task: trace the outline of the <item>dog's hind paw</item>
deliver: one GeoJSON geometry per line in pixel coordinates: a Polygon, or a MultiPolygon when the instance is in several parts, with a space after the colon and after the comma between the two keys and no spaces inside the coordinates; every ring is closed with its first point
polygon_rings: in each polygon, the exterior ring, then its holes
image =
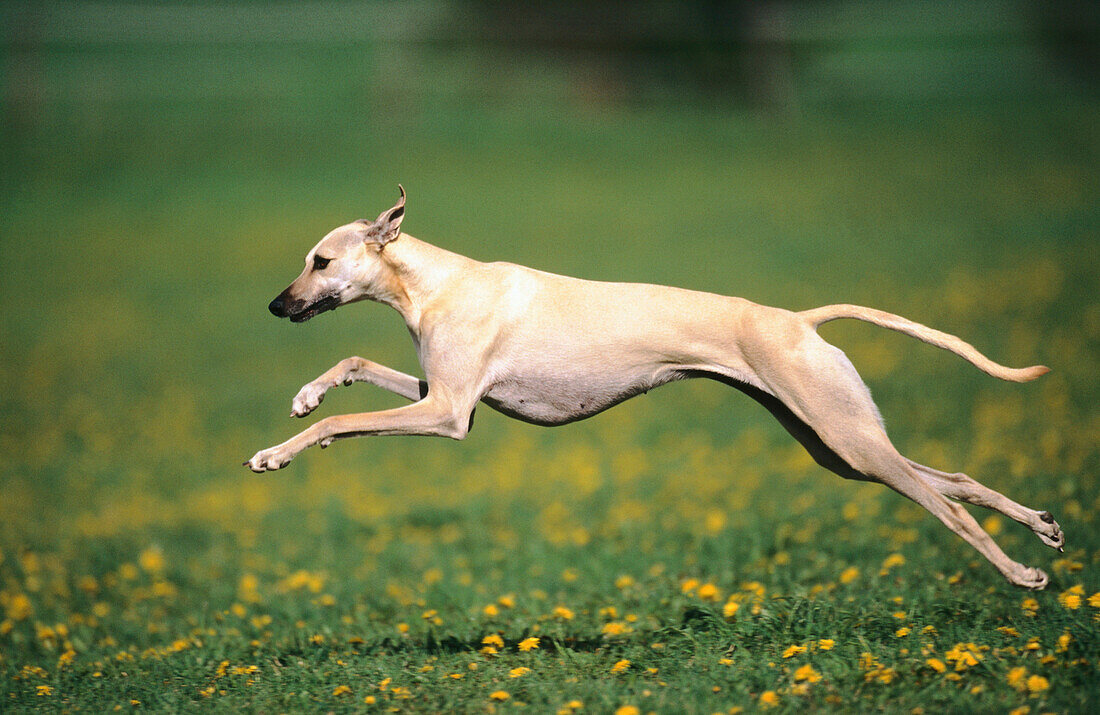
{"type": "Polygon", "coordinates": [[[1048,511],[1043,511],[1038,513],[1040,522],[1034,529],[1037,536],[1047,545],[1060,551],[1063,551],[1065,539],[1062,531],[1059,525],[1048,511]]]}

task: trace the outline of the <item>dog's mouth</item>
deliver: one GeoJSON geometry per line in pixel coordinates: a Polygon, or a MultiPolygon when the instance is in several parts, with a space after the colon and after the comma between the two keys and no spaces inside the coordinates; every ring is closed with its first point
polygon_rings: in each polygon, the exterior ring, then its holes
{"type": "Polygon", "coordinates": [[[322,298],[305,307],[303,310],[288,316],[291,321],[295,323],[305,322],[319,314],[334,309],[340,305],[339,299],[335,296],[331,295],[322,298]]]}

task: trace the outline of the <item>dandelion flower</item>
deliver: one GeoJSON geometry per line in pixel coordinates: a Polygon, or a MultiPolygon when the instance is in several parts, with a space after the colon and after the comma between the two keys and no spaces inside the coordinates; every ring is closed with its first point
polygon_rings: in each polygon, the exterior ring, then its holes
{"type": "Polygon", "coordinates": [[[528,651],[539,648],[539,637],[528,637],[520,642],[517,647],[521,651],[527,652],[528,651]]]}
{"type": "Polygon", "coordinates": [[[509,670],[509,678],[518,678],[523,676],[531,672],[531,669],[527,667],[519,667],[509,670]]]}
{"type": "Polygon", "coordinates": [[[620,590],[628,588],[635,584],[635,580],[632,576],[626,575],[620,575],[614,582],[615,587],[620,589],[620,590]]]}
{"type": "Polygon", "coordinates": [[[484,645],[492,646],[498,648],[504,648],[504,642],[500,635],[496,634],[491,634],[484,637],[481,642],[484,645]]]}
{"type": "Polygon", "coordinates": [[[822,650],[831,650],[835,645],[835,641],[832,639],[821,639],[818,643],[819,648],[822,650]]]}
{"type": "Polygon", "coordinates": [[[716,585],[712,583],[707,583],[698,587],[697,596],[703,600],[712,601],[718,600],[720,593],[716,585]]]}
{"type": "Polygon", "coordinates": [[[36,688],[36,694],[39,696],[48,696],[52,695],[53,691],[52,687],[48,685],[37,685],[36,688]]]}
{"type": "Polygon", "coordinates": [[[613,665],[610,671],[613,674],[619,674],[624,672],[629,669],[631,665],[631,661],[625,659],[619,661],[613,665]]]}
{"type": "Polygon", "coordinates": [[[1082,600],[1080,595],[1071,590],[1059,594],[1058,599],[1061,605],[1068,610],[1076,610],[1080,607],[1082,600]]]}
{"type": "Polygon", "coordinates": [[[346,685],[340,685],[333,690],[332,695],[334,697],[350,694],[352,691],[350,687],[346,685]]]}
{"type": "Polygon", "coordinates": [[[848,584],[855,580],[860,576],[860,572],[858,568],[851,566],[846,569],[840,574],[839,578],[840,584],[848,584]]]}
{"type": "Polygon", "coordinates": [[[498,615],[499,611],[498,607],[494,604],[487,604],[483,609],[483,614],[488,617],[494,617],[498,615]]]}
{"type": "Polygon", "coordinates": [[[775,691],[767,690],[760,695],[759,700],[761,707],[766,708],[770,708],[778,706],[779,702],[779,698],[775,691]]]}
{"type": "Polygon", "coordinates": [[[573,611],[563,606],[558,606],[553,609],[552,614],[554,617],[563,620],[570,620],[575,616],[573,611]]]}
{"type": "Polygon", "coordinates": [[[615,715],[640,715],[640,710],[636,706],[630,705],[623,705],[615,710],[615,715]]]}
{"type": "Polygon", "coordinates": [[[809,683],[816,683],[822,679],[822,675],[809,664],[805,664],[796,670],[793,677],[795,681],[805,681],[809,683]]]}
{"type": "Polygon", "coordinates": [[[787,659],[792,657],[806,652],[806,647],[798,645],[791,645],[783,652],[782,658],[787,659]]]}
{"type": "Polygon", "coordinates": [[[1032,693],[1036,693],[1047,690],[1049,687],[1049,681],[1044,677],[1036,675],[1032,675],[1027,679],[1026,686],[1028,691],[1032,693]]]}
{"type": "Polygon", "coordinates": [[[624,623],[616,621],[606,623],[602,628],[603,634],[610,636],[615,636],[629,633],[632,629],[624,623]]]}
{"type": "Polygon", "coordinates": [[[723,616],[728,619],[733,618],[741,606],[736,601],[727,601],[723,607],[723,616]]]}
{"type": "Polygon", "coordinates": [[[941,660],[937,658],[930,658],[925,662],[928,666],[938,673],[942,673],[946,671],[946,664],[941,660]]]}
{"type": "Polygon", "coordinates": [[[1020,666],[1011,669],[1006,676],[1006,680],[1009,686],[1018,689],[1022,689],[1026,686],[1027,668],[1020,666]]]}
{"type": "Polygon", "coordinates": [[[503,701],[507,700],[511,697],[509,693],[502,690],[498,690],[491,693],[489,697],[493,700],[499,701],[503,701]]]}
{"type": "Polygon", "coordinates": [[[888,556],[884,561],[881,568],[888,569],[905,564],[907,559],[901,554],[895,553],[888,556]]]}

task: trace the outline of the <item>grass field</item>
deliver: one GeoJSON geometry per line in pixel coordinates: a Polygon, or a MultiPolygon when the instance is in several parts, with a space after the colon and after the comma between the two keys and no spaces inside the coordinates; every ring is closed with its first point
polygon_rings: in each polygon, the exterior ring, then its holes
{"type": "MultiPolygon", "coordinates": [[[[1098,527],[1100,301],[1100,144],[1095,101],[863,111],[779,118],[724,110],[418,107],[365,112],[343,101],[67,100],[64,83],[33,126],[7,126],[0,200],[0,353],[0,710],[364,711],[711,712],[815,710],[1085,712],[1100,696],[1100,539],[1098,527]],[[1052,574],[1046,592],[1017,591],[935,519],[887,489],[844,481],[816,466],[762,409],[729,388],[702,382],[671,385],[584,423],[549,430],[511,422],[483,407],[466,442],[390,438],[352,441],[304,454],[278,474],[252,475],[240,462],[303,426],[284,417],[299,386],[353,353],[411,372],[419,372],[401,320],[378,305],[355,305],[300,326],[272,319],[264,307],[299,271],[301,256],[330,227],[391,206],[399,180],[409,191],[407,231],[480,260],[509,260],[582,277],[671,283],[799,309],[836,301],[873,305],[962,336],[1007,365],[1049,364],[1053,373],[1027,386],[996,382],[955,357],[871,326],[829,324],[822,334],[846,350],[868,381],[899,449],[916,460],[966,472],[1028,506],[1052,510],[1068,536],[1065,554],[1049,551],[1027,529],[984,511],[975,514],[1011,556],[1052,574]]],[[[331,392],[319,415],[380,408],[399,400],[361,386],[331,392]]],[[[141,51],[105,58],[51,54],[44,72],[77,79],[82,62],[144,63],[141,51]]]]}

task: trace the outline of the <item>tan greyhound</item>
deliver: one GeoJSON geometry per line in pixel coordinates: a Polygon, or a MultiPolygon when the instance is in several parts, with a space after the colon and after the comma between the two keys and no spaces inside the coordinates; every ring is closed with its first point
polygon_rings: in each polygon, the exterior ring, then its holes
{"type": "Polygon", "coordinates": [[[961,339],[882,311],[851,305],[834,305],[798,312],[758,305],[743,299],[655,285],[595,282],[556,275],[509,263],[482,263],[425,243],[399,231],[406,206],[402,187],[399,202],[373,221],[359,220],[331,231],[306,255],[304,271],[268,306],[272,314],[299,322],[347,303],[368,299],[391,305],[400,313],[412,335],[425,381],[357,357],[347,358],[301,389],[293,401],[291,416],[304,417],[316,408],[330,387],[364,380],[414,401],[394,409],[324,418],[280,445],[260,451],[244,464],[256,472],[280,469],[305,448],[347,437],[370,435],[438,435],[460,440],[466,436],[479,400],[509,416],[538,425],[558,425],[586,418],[640,393],[675,380],[705,376],[737,388],[763,404],[820,464],[846,478],[881,482],[923,506],[988,559],[1013,585],[1040,590],[1048,583],[1047,574],[1009,559],[957,500],[993,509],[1031,528],[1046,545],[1062,550],[1064,535],[1050,513],[1031,510],[961,474],[941,472],[906,459],[892,446],[869,391],[844,353],[818,336],[816,326],[840,318],[854,318],[895,330],[956,353],[990,375],[1007,381],[1029,381],[1049,371],[1043,365],[1014,370],[993,362],[961,339]]]}

